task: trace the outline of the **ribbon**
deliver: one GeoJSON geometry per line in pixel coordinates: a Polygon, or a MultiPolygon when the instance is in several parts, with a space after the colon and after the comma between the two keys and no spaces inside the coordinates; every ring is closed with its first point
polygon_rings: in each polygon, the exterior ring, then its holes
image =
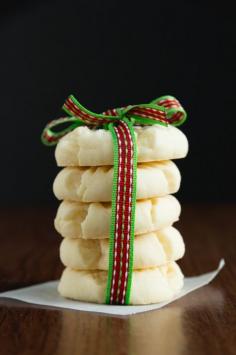
{"type": "Polygon", "coordinates": [[[57,144],[62,137],[69,132],[82,125],[86,125],[92,128],[104,128],[110,130],[113,142],[114,158],[114,167],[112,193],[111,213],[111,217],[109,241],[109,261],[108,276],[106,294],[106,303],[111,304],[129,304],[132,280],[133,262],[134,229],[135,221],[136,191],[137,153],[137,147],[134,130],[134,125],[152,125],[157,124],[167,126],[170,124],[176,126],[181,125],[186,120],[187,114],[177,99],[169,95],[158,98],[147,104],[131,105],[121,108],[107,110],[101,114],[98,114],[88,110],[77,101],[73,95],[70,95],[63,106],[63,109],[70,117],[63,117],[49,122],[43,131],[41,138],[43,144],[50,146],[57,144]],[[62,127],[66,124],[66,128],[62,127]]]}
{"type": "Polygon", "coordinates": [[[107,128],[108,124],[123,120],[124,117],[128,118],[132,123],[134,125],[148,125],[159,124],[167,126],[169,124],[177,126],[182,124],[186,119],[187,116],[185,111],[177,99],[171,96],[164,96],[154,100],[148,104],[132,105],[122,108],[108,110],[101,114],[98,114],[88,110],[77,101],[73,95],[70,95],[63,106],[63,110],[71,117],[64,117],[51,121],[45,128],[41,137],[43,144],[48,145],[55,145],[64,135],[81,125],[86,125],[98,128],[99,127],[103,127],[107,128]],[[70,124],[65,129],[57,130],[59,128],[65,124],[70,124]]]}

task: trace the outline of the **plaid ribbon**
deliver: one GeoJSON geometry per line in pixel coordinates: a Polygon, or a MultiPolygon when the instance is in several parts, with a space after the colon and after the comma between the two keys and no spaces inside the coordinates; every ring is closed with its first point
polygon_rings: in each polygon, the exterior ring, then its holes
{"type": "Polygon", "coordinates": [[[103,128],[108,129],[111,133],[113,142],[114,158],[114,166],[111,211],[111,215],[109,249],[109,261],[108,276],[106,294],[106,303],[111,304],[129,304],[132,280],[133,262],[134,229],[135,221],[136,193],[137,149],[133,125],[151,125],[158,124],[166,126],[169,124],[177,126],[182,124],[186,120],[187,114],[177,99],[171,96],[164,96],[154,100],[148,104],[134,105],[130,105],[126,107],[108,110],[101,114],[94,113],[83,107],[71,94],[63,106],[64,111],[70,116],[57,119],[48,123],[43,132],[41,137],[43,144],[50,146],[55,145],[63,136],[77,127],[83,125],[96,128],[103,128]],[[65,123],[68,127],[60,129],[65,123]]]}

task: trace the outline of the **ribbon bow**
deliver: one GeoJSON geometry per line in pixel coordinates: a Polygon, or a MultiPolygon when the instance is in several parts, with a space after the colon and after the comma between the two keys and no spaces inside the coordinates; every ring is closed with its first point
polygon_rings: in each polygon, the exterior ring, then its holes
{"type": "Polygon", "coordinates": [[[171,96],[163,96],[154,100],[147,104],[134,105],[130,105],[122,108],[110,109],[101,114],[95,113],[87,109],[78,102],[73,95],[70,95],[65,102],[62,108],[70,117],[63,117],[48,123],[43,132],[41,138],[44,145],[54,145],[66,134],[81,125],[86,125],[98,128],[101,127],[107,128],[109,123],[116,123],[127,118],[133,125],[151,125],[158,124],[167,126],[169,124],[177,126],[181,125],[186,120],[187,114],[177,99],[171,96]],[[69,124],[68,127],[60,129],[60,126],[64,126],[65,124],[69,124]]]}
{"type": "Polygon", "coordinates": [[[180,125],[186,120],[187,114],[177,99],[171,96],[164,96],[154,100],[148,104],[135,105],[131,105],[121,108],[108,110],[101,114],[94,113],[83,107],[71,94],[62,107],[70,117],[64,117],[50,122],[43,131],[41,138],[43,143],[50,146],[56,144],[64,135],[73,130],[78,126],[85,125],[96,128],[103,128],[108,129],[111,133],[113,144],[114,166],[112,192],[110,233],[109,238],[109,260],[106,295],[106,303],[111,304],[129,304],[132,283],[133,261],[133,251],[135,227],[136,187],[137,157],[137,146],[133,125],[153,125],[157,124],[167,126],[170,124],[175,126],[180,125]],[[63,124],[69,124],[68,127],[58,130],[63,124]]]}

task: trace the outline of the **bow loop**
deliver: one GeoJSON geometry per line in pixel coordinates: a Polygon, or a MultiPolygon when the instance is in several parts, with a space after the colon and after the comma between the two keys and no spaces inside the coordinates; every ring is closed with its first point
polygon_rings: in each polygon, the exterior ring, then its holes
{"type": "Polygon", "coordinates": [[[152,102],[164,107],[165,108],[167,113],[167,117],[169,124],[176,126],[183,124],[187,117],[187,113],[186,112],[180,103],[175,97],[168,95],[155,99],[152,102]]]}
{"type": "Polygon", "coordinates": [[[124,110],[126,117],[131,118],[134,120],[135,124],[140,125],[145,125],[162,124],[167,126],[168,122],[166,114],[166,109],[153,103],[149,103],[151,104],[144,104],[129,106],[125,109],[124,110]]]}
{"type": "Polygon", "coordinates": [[[62,117],[60,118],[52,121],[48,123],[43,132],[41,136],[41,139],[44,144],[50,146],[57,144],[58,142],[63,136],[72,131],[76,128],[81,125],[83,125],[83,123],[79,121],[76,117],[62,117]],[[66,124],[66,129],[65,127],[66,124]]]}

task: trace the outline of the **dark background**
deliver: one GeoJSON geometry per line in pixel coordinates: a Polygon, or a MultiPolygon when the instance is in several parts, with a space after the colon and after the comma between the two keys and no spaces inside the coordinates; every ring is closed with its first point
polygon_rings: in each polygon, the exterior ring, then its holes
{"type": "Polygon", "coordinates": [[[2,204],[41,204],[55,201],[51,191],[51,186],[57,171],[54,159],[54,149],[45,147],[40,142],[40,134],[46,123],[52,119],[62,115],[61,107],[68,94],[73,93],[84,105],[92,110],[99,112],[106,108],[149,101],[164,94],[171,94],[178,97],[190,116],[182,128],[190,141],[190,152],[186,160],[177,161],[183,176],[182,188],[178,195],[182,201],[229,202],[235,201],[236,195],[235,181],[236,177],[235,158],[235,83],[233,77],[235,67],[234,50],[235,26],[234,10],[225,2],[213,2],[167,1],[140,2],[136,1],[47,1],[31,2],[25,1],[9,1],[1,7],[0,41],[1,45],[0,85],[1,121],[1,172],[0,179],[2,204]]]}

